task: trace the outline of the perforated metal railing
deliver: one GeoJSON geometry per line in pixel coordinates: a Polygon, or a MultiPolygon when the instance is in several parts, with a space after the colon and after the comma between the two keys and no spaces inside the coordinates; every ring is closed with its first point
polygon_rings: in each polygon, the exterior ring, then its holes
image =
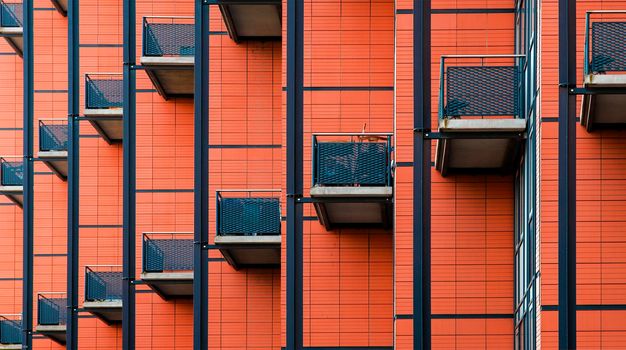
{"type": "Polygon", "coordinates": [[[22,1],[0,1],[0,27],[22,27],[23,13],[23,5],[22,1]]]}
{"type": "Polygon", "coordinates": [[[150,272],[177,271],[188,271],[193,270],[193,248],[194,242],[193,237],[193,233],[143,233],[143,272],[150,272]]]}
{"type": "Polygon", "coordinates": [[[23,159],[16,157],[2,157],[0,160],[0,184],[3,186],[22,186],[23,182],[23,159]]]}
{"type": "Polygon", "coordinates": [[[281,231],[281,214],[279,194],[281,190],[224,190],[216,192],[216,226],[218,235],[237,235],[241,236],[280,235],[281,231]]]}
{"type": "Polygon", "coordinates": [[[67,151],[68,141],[68,126],[66,120],[58,119],[41,119],[39,122],[39,135],[40,151],[67,151]]]}
{"type": "Polygon", "coordinates": [[[86,266],[85,271],[85,300],[90,302],[95,301],[113,301],[122,299],[122,265],[99,265],[97,266],[86,266]]]}
{"type": "Polygon", "coordinates": [[[38,325],[62,325],[66,324],[67,298],[66,293],[60,292],[47,292],[38,294],[38,325]]]}
{"type": "Polygon", "coordinates": [[[440,83],[439,118],[461,118],[465,117],[506,116],[517,118],[521,117],[523,83],[522,74],[523,60],[524,56],[518,55],[489,55],[485,56],[463,55],[461,56],[442,56],[441,61],[440,83]]]}
{"type": "Polygon", "coordinates": [[[85,74],[85,108],[92,109],[100,109],[121,108],[123,101],[123,75],[115,73],[107,74],[85,74]]]}
{"type": "Polygon", "coordinates": [[[610,10],[608,11],[590,11],[586,13],[585,48],[585,57],[584,74],[615,72],[622,72],[626,71],[626,10],[616,11],[610,10]]]}
{"type": "Polygon", "coordinates": [[[338,134],[313,134],[313,185],[326,186],[391,186],[392,182],[392,134],[376,134],[372,133],[354,134],[338,134]]]}
{"type": "Polygon", "coordinates": [[[21,315],[17,314],[12,315],[0,315],[0,344],[21,344],[21,315]]]}
{"type": "Polygon", "coordinates": [[[193,17],[159,17],[154,16],[143,18],[143,56],[194,56],[195,36],[194,21],[193,17]]]}

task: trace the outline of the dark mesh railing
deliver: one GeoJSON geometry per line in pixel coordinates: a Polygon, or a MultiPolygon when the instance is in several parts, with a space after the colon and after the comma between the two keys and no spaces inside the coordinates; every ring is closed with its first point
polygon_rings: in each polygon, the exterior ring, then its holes
{"type": "Polygon", "coordinates": [[[87,266],[85,270],[85,301],[107,301],[122,300],[122,273],[121,266],[87,266]]]}
{"type": "Polygon", "coordinates": [[[19,158],[0,158],[0,182],[2,186],[22,186],[23,182],[23,160],[19,158]]]}
{"type": "Polygon", "coordinates": [[[324,135],[318,134],[313,136],[313,185],[328,186],[391,186],[392,179],[391,138],[390,134],[328,134],[324,135]],[[345,141],[340,141],[336,138],[349,138],[345,141]],[[320,139],[326,137],[332,140],[324,141],[320,139]]]}
{"type": "Polygon", "coordinates": [[[521,62],[524,56],[505,56],[496,55],[492,56],[443,56],[441,60],[440,95],[439,118],[451,118],[497,116],[510,116],[516,118],[521,117],[522,78],[521,73],[521,62]]]}
{"type": "Polygon", "coordinates": [[[143,22],[143,56],[194,56],[195,39],[194,17],[144,17],[143,22]]]}
{"type": "Polygon", "coordinates": [[[67,121],[59,120],[39,120],[39,131],[40,151],[67,151],[68,141],[68,128],[67,121]]]}
{"type": "Polygon", "coordinates": [[[23,6],[22,2],[10,2],[0,1],[0,27],[22,27],[23,13],[23,6]]]}
{"type": "Polygon", "coordinates": [[[40,293],[38,296],[38,325],[62,325],[66,324],[67,297],[65,293],[40,293]]]}
{"type": "Polygon", "coordinates": [[[585,50],[585,74],[595,73],[618,72],[626,71],[626,11],[589,11],[586,15],[585,50]]]}
{"type": "Polygon", "coordinates": [[[280,191],[262,191],[221,191],[217,192],[217,205],[216,226],[218,235],[243,235],[247,236],[266,235],[280,235],[281,231],[281,226],[280,199],[270,195],[278,195],[280,191]],[[255,193],[259,197],[252,197],[255,193]]]}
{"type": "Polygon", "coordinates": [[[122,74],[87,74],[85,77],[85,87],[86,91],[85,96],[85,108],[90,109],[98,109],[121,108],[123,101],[123,78],[122,74]]]}
{"type": "Polygon", "coordinates": [[[150,272],[175,271],[188,271],[193,270],[193,248],[194,242],[192,233],[144,233],[143,238],[143,272],[150,272]]]}
{"type": "Polygon", "coordinates": [[[0,344],[21,344],[21,315],[2,315],[0,318],[0,344]]]}

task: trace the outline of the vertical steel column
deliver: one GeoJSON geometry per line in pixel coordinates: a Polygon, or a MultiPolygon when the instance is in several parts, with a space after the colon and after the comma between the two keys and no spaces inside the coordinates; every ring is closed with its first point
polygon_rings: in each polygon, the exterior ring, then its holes
{"type": "Polygon", "coordinates": [[[124,129],[123,134],[123,235],[123,329],[122,345],[124,350],[133,350],[135,346],[135,303],[136,245],[136,135],[136,73],[135,69],[136,59],[136,7],[135,0],[123,0],[123,34],[124,39],[123,48],[123,114],[124,118],[123,125],[124,129]]]}
{"type": "Polygon", "coordinates": [[[302,223],[303,211],[301,200],[303,193],[303,116],[304,34],[304,0],[287,0],[287,6],[287,98],[286,142],[287,164],[287,189],[286,256],[287,283],[286,290],[286,349],[293,350],[302,348],[303,342],[303,257],[303,227],[302,223]]]}
{"type": "Polygon", "coordinates": [[[558,251],[559,281],[558,285],[559,305],[559,349],[576,349],[576,344],[576,121],[575,117],[576,95],[569,95],[569,89],[575,87],[576,81],[576,1],[564,0],[559,0],[559,141],[558,224],[558,251]]]}
{"type": "Polygon", "coordinates": [[[413,333],[414,349],[431,349],[431,311],[430,296],[431,264],[430,260],[431,236],[431,191],[431,140],[425,137],[425,130],[431,129],[431,25],[431,0],[414,0],[414,28],[413,43],[414,65],[414,127],[417,132],[414,133],[413,186],[414,201],[413,210],[413,307],[413,333]]]}
{"type": "Polygon", "coordinates": [[[209,161],[208,149],[209,135],[209,12],[208,2],[204,0],[195,0],[195,44],[194,75],[194,180],[194,268],[193,293],[194,315],[194,350],[208,350],[208,252],[205,248],[208,243],[209,197],[208,189],[209,173],[208,165],[209,161]]]}
{"type": "Polygon", "coordinates": [[[68,157],[68,236],[67,247],[68,251],[67,262],[67,305],[68,309],[67,332],[67,349],[78,349],[78,290],[79,268],[79,119],[79,99],[80,95],[79,64],[79,0],[68,0],[68,134],[69,138],[68,157]]]}
{"type": "Polygon", "coordinates": [[[32,349],[33,303],[33,217],[34,193],[33,132],[34,86],[33,25],[33,0],[23,0],[23,114],[23,276],[22,280],[23,284],[22,327],[22,344],[24,349],[32,349]]]}

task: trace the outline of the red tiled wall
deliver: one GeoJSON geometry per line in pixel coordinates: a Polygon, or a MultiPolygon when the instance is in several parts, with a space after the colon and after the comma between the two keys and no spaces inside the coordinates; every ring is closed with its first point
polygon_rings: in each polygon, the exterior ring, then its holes
{"type": "MultiPolygon", "coordinates": [[[[626,281],[623,277],[626,271],[626,240],[623,235],[626,218],[623,207],[626,202],[626,145],[621,131],[594,130],[591,134],[578,124],[577,134],[577,305],[626,305],[626,281]]],[[[541,166],[541,305],[546,306],[558,305],[558,123],[545,120],[542,124],[541,166]]],[[[554,0],[544,0],[542,15],[543,24],[542,37],[542,118],[558,117],[558,2],[554,0]]],[[[577,311],[577,343],[580,348],[621,348],[626,338],[626,324],[624,311],[609,310],[577,311]]],[[[577,74],[579,87],[583,79],[585,12],[592,10],[626,10],[626,1],[587,0],[577,2],[577,74]]],[[[541,342],[544,349],[556,349],[558,345],[558,311],[541,311],[541,342]]],[[[624,22],[626,15],[609,17],[624,22]]],[[[580,97],[575,114],[579,115],[580,97]]]]}
{"type": "MultiPolygon", "coordinates": [[[[432,233],[431,252],[432,296],[431,303],[433,315],[447,315],[432,320],[432,348],[484,348],[501,349],[513,347],[513,319],[466,319],[464,314],[513,314],[513,179],[509,176],[450,176],[443,178],[433,167],[431,188],[432,196],[431,209],[432,233]]],[[[432,127],[436,130],[439,90],[440,56],[454,54],[512,54],[514,49],[514,15],[510,13],[484,14],[464,14],[434,13],[432,17],[431,112],[432,127]]],[[[413,222],[412,167],[400,166],[396,173],[395,300],[397,315],[413,315],[412,267],[413,222]]],[[[401,164],[413,161],[413,14],[403,11],[396,14],[397,31],[396,76],[396,130],[397,140],[396,159],[401,164]]],[[[433,9],[511,9],[514,1],[433,1],[433,9]]],[[[396,331],[395,344],[397,349],[408,349],[413,347],[412,319],[397,319],[395,323],[396,331]]],[[[396,1],[397,10],[412,10],[412,1],[396,1]]],[[[432,142],[431,153],[434,161],[435,141],[432,142]]]]}

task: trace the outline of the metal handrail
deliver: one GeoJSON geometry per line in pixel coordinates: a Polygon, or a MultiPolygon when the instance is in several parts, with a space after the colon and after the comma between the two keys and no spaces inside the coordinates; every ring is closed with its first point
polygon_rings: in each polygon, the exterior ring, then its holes
{"type": "MultiPolygon", "coordinates": [[[[230,199],[242,199],[246,200],[253,199],[275,199],[278,204],[278,210],[276,218],[277,218],[279,223],[278,228],[278,232],[274,232],[274,234],[280,234],[280,217],[281,213],[280,202],[280,198],[275,196],[266,196],[252,197],[252,194],[256,193],[263,194],[261,193],[271,194],[280,193],[283,191],[279,189],[227,189],[225,190],[220,190],[216,191],[216,221],[215,226],[217,235],[224,235],[222,224],[222,213],[223,215],[222,201],[230,199]],[[237,193],[248,194],[244,197],[223,197],[221,193],[237,193]]],[[[257,225],[255,233],[269,234],[271,232],[259,232],[259,227],[257,225]]],[[[242,229],[243,232],[237,232],[241,234],[246,234],[246,232],[254,232],[251,230],[242,229]]]]}
{"type": "MultiPolygon", "coordinates": [[[[476,67],[485,67],[485,59],[496,59],[500,58],[505,59],[512,59],[514,66],[521,66],[524,64],[516,63],[518,59],[523,60],[527,57],[523,54],[452,54],[450,55],[440,55],[440,81],[438,105],[438,116],[441,121],[445,116],[446,99],[447,97],[445,93],[446,85],[446,59],[480,59],[480,65],[476,67]]],[[[517,101],[518,105],[521,107],[523,101],[517,101]]],[[[520,93],[518,98],[523,98],[523,94],[520,93]]],[[[521,90],[521,85],[515,88],[521,90]]],[[[521,81],[518,84],[523,85],[521,81]]],[[[519,73],[521,79],[521,73],[519,73]]]]}
{"type": "Polygon", "coordinates": [[[68,123],[67,119],[39,119],[39,151],[66,151],[67,149],[68,138],[67,131],[68,123]],[[65,126],[65,132],[63,129],[59,130],[60,134],[56,134],[52,131],[52,127],[62,128],[61,127],[65,126]],[[49,124],[45,122],[53,122],[49,124]],[[47,132],[43,131],[47,129],[47,132]],[[65,135],[63,135],[64,131],[65,135]]]}
{"type": "MultiPolygon", "coordinates": [[[[150,269],[148,257],[149,247],[153,247],[155,249],[154,245],[150,245],[150,242],[154,242],[153,244],[160,241],[193,241],[193,232],[144,232],[142,235],[142,268],[144,272],[156,271],[159,269],[150,269]],[[170,236],[166,239],[151,237],[153,235],[162,237],[165,236],[170,236]],[[177,238],[182,235],[187,235],[188,238],[177,238]]],[[[157,251],[161,251],[161,247],[156,246],[157,251]]],[[[165,267],[164,261],[162,259],[160,264],[161,264],[165,267]]],[[[156,263],[158,265],[158,259],[156,263]]],[[[169,270],[168,268],[163,270],[169,270]]]]}
{"type": "Polygon", "coordinates": [[[23,14],[20,19],[19,16],[12,10],[10,5],[18,5],[21,11],[22,1],[7,2],[7,1],[0,0],[0,27],[15,28],[19,28],[23,27],[23,14]],[[15,23],[11,23],[7,24],[3,23],[2,19],[5,11],[7,11],[7,14],[12,16],[15,23]]]}
{"type": "MultiPolygon", "coordinates": [[[[123,108],[120,106],[108,106],[104,107],[94,106],[90,106],[89,99],[89,84],[95,84],[94,81],[108,81],[106,80],[123,82],[123,74],[118,72],[109,73],[101,72],[97,72],[95,73],[84,73],[84,79],[85,83],[84,104],[86,109],[96,108],[98,109],[103,108],[110,109],[119,108],[123,108]]],[[[123,91],[120,91],[118,95],[123,96],[123,91]]]]}
{"type": "MultiPolygon", "coordinates": [[[[159,25],[157,24],[189,25],[193,25],[193,22],[189,23],[180,23],[181,20],[188,20],[193,21],[195,17],[191,16],[144,16],[142,19],[142,56],[154,56],[158,57],[163,56],[192,56],[193,54],[184,55],[179,52],[178,54],[168,53],[161,52],[160,54],[148,52],[148,31],[151,24],[159,25]],[[151,23],[150,19],[151,20],[169,20],[169,22],[155,22],[151,23]]],[[[179,49],[187,46],[183,46],[182,44],[179,49]]],[[[157,40],[155,38],[151,40],[157,40]]]]}
{"type": "MultiPolygon", "coordinates": [[[[393,166],[394,162],[393,157],[393,147],[392,140],[394,133],[384,132],[379,133],[375,132],[358,132],[354,133],[342,132],[338,132],[334,133],[312,133],[312,149],[313,153],[312,158],[312,186],[324,184],[319,183],[318,175],[319,169],[318,167],[320,162],[318,148],[318,138],[323,137],[348,137],[352,138],[357,137],[361,137],[365,138],[370,137],[382,137],[381,141],[386,143],[387,161],[385,179],[386,186],[391,186],[393,175],[393,166]]],[[[347,143],[355,143],[355,141],[344,141],[347,143]]],[[[368,140],[362,141],[362,143],[368,143],[368,140]]]]}
{"type": "MultiPolygon", "coordinates": [[[[583,73],[586,77],[586,75],[592,74],[591,65],[591,56],[590,58],[591,50],[590,46],[591,44],[591,16],[595,14],[626,14],[626,10],[590,10],[585,13],[585,23],[584,46],[584,56],[583,73]]],[[[626,22],[626,17],[623,21],[626,22]]],[[[623,39],[626,40],[626,37],[623,39]]]]}

